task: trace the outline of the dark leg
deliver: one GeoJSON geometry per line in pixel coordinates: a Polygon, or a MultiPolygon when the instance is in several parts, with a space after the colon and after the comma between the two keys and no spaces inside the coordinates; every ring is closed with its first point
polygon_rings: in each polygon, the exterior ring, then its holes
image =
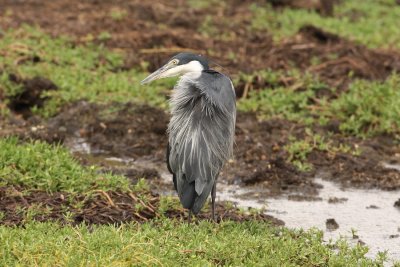
{"type": "Polygon", "coordinates": [[[211,206],[212,210],[212,218],[214,222],[216,221],[215,214],[215,206],[216,190],[216,186],[217,182],[215,180],[211,193],[212,208],[211,206]]]}

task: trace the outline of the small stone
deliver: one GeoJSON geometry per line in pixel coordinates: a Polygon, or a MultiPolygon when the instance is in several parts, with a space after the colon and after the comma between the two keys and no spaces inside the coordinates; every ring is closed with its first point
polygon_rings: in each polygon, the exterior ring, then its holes
{"type": "Polygon", "coordinates": [[[364,241],[360,240],[359,239],[357,243],[362,246],[365,246],[366,244],[364,241]]]}
{"type": "Polygon", "coordinates": [[[64,126],[60,126],[59,129],[60,132],[66,132],[67,130],[68,129],[64,126]]]}
{"type": "Polygon", "coordinates": [[[375,205],[371,205],[366,207],[368,209],[379,209],[379,207],[375,205]]]}
{"type": "Polygon", "coordinates": [[[400,198],[394,203],[394,207],[400,208],[400,198]]]}
{"type": "Polygon", "coordinates": [[[304,195],[294,194],[295,195],[290,195],[288,196],[288,200],[295,201],[322,201],[322,198],[320,197],[312,196],[308,195],[304,195]]]}
{"type": "Polygon", "coordinates": [[[339,198],[335,197],[331,197],[328,199],[328,203],[331,204],[343,203],[347,201],[349,199],[345,198],[339,198]]]}
{"type": "Polygon", "coordinates": [[[335,219],[331,218],[330,218],[326,220],[326,227],[328,231],[334,231],[338,229],[339,228],[339,224],[337,223],[335,219]]]}

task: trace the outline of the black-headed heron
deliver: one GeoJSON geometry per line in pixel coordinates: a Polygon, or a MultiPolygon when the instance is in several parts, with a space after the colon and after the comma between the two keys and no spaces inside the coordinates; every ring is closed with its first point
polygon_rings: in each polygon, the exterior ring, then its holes
{"type": "Polygon", "coordinates": [[[168,126],[169,142],[167,150],[167,163],[169,171],[173,174],[173,182],[183,207],[189,210],[189,222],[192,213],[197,214],[204,205],[211,192],[213,221],[215,218],[215,203],[217,178],[224,164],[232,155],[236,116],[236,101],[235,92],[231,80],[225,75],[209,68],[208,60],[202,56],[190,53],[180,53],[170,59],[166,64],[143,80],[142,84],[148,83],[157,79],[176,76],[180,76],[179,82],[175,86],[170,101],[171,119],[168,126]]]}

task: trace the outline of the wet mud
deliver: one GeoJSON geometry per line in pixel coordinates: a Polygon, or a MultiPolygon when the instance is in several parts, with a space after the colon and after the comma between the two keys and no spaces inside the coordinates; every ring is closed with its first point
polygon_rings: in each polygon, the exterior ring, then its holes
{"type": "MultiPolygon", "coordinates": [[[[348,153],[313,150],[307,158],[314,165],[313,170],[306,172],[300,171],[288,161],[288,153],[284,147],[291,142],[289,137],[294,136],[300,139],[306,138],[305,126],[279,119],[259,120],[255,114],[238,112],[234,156],[220,174],[220,179],[229,184],[240,184],[244,186],[257,185],[268,189],[268,196],[275,196],[289,192],[299,192],[310,195],[310,201],[321,188],[312,181],[316,174],[328,180],[332,180],[346,186],[392,190],[400,188],[400,171],[394,168],[389,168],[384,162],[397,161],[399,156],[399,148],[390,137],[378,137],[364,140],[337,134],[331,137],[333,145],[346,144],[359,147],[360,155],[348,153]]],[[[0,136],[13,134],[25,139],[37,139],[52,143],[62,143],[74,151],[83,164],[94,164],[103,165],[106,170],[126,175],[134,180],[143,176],[156,179],[161,176],[160,171],[153,167],[139,166],[134,162],[151,161],[159,165],[165,165],[167,138],[166,132],[169,116],[165,111],[144,105],[129,104],[118,104],[102,105],[80,101],[65,107],[60,114],[48,120],[32,117],[26,121],[22,118],[10,120],[4,131],[0,129],[0,136]],[[129,159],[133,168],[123,167],[105,163],[106,158],[129,159]],[[90,158],[90,154],[104,156],[95,162],[90,158]]],[[[315,127],[314,132],[323,135],[327,133],[324,128],[315,127]]]]}
{"type": "Polygon", "coordinates": [[[57,90],[57,86],[51,81],[45,78],[41,77],[36,77],[29,79],[24,80],[19,77],[15,75],[9,75],[9,81],[14,83],[22,87],[21,92],[18,94],[7,99],[9,100],[8,107],[16,113],[21,115],[25,118],[32,116],[31,108],[35,107],[38,108],[44,107],[43,106],[48,97],[43,97],[43,95],[46,91],[57,90]]]}
{"type": "MultiPolygon", "coordinates": [[[[94,224],[119,224],[133,221],[142,223],[155,218],[165,217],[186,220],[187,212],[183,209],[169,208],[160,215],[160,200],[159,195],[149,193],[145,194],[141,194],[110,191],[108,192],[97,190],[90,192],[90,197],[87,195],[71,195],[65,192],[58,192],[51,194],[42,191],[38,191],[26,193],[23,188],[13,187],[0,187],[0,211],[3,215],[0,220],[0,224],[9,225],[22,225],[32,220],[39,221],[56,221],[63,224],[79,224],[83,222],[89,225],[94,224]],[[140,210],[137,206],[141,206],[140,210]]],[[[242,221],[251,220],[260,220],[267,221],[274,225],[283,225],[283,222],[269,215],[258,213],[243,213],[233,206],[227,206],[224,202],[219,202],[216,207],[216,212],[217,222],[224,220],[242,221]]],[[[205,210],[196,217],[201,220],[211,219],[211,214],[209,210],[205,210]]]]}

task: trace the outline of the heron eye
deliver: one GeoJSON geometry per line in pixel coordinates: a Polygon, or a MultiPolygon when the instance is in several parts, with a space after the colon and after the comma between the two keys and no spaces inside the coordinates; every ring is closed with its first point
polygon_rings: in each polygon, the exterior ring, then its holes
{"type": "Polygon", "coordinates": [[[178,60],[176,59],[175,58],[172,62],[172,64],[177,65],[178,64],[178,60]]]}

